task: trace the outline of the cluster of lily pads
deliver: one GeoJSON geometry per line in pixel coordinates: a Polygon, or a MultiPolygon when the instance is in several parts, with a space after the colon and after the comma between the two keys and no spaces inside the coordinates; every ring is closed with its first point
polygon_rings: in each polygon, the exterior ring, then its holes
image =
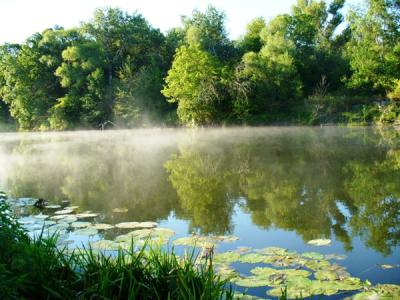
{"type": "MultiPolygon", "coordinates": [[[[373,299],[400,299],[400,287],[396,285],[381,285],[373,286],[368,282],[352,276],[341,266],[337,262],[346,258],[344,255],[326,255],[316,252],[299,253],[278,247],[270,247],[262,249],[252,249],[245,246],[237,249],[213,255],[213,263],[221,278],[227,279],[237,286],[245,288],[266,287],[268,296],[280,297],[285,290],[288,299],[304,298],[315,295],[331,296],[340,293],[352,292],[354,300],[373,299]],[[239,273],[232,265],[241,264],[254,265],[249,275],[239,273]]],[[[20,214],[19,223],[31,234],[42,233],[61,235],[61,243],[68,243],[69,232],[79,236],[98,237],[87,241],[91,248],[100,251],[112,251],[122,249],[129,249],[133,246],[140,248],[144,245],[164,245],[171,241],[174,246],[183,246],[200,249],[199,260],[207,249],[213,253],[219,243],[235,242],[239,239],[234,236],[207,236],[193,235],[172,239],[175,235],[174,231],[168,228],[160,228],[156,222],[124,222],[116,224],[108,224],[97,222],[99,214],[89,211],[79,212],[79,206],[71,206],[66,202],[60,204],[47,204],[43,213],[34,213],[33,207],[37,199],[28,198],[9,199],[4,192],[0,196],[8,201],[9,205],[20,214]],[[113,229],[113,239],[103,239],[99,234],[113,229]]],[[[327,239],[318,239],[307,242],[313,246],[327,246],[332,242],[327,239]]],[[[126,213],[127,209],[115,208],[113,213],[126,213]]],[[[251,295],[240,299],[258,299],[251,295]]]]}

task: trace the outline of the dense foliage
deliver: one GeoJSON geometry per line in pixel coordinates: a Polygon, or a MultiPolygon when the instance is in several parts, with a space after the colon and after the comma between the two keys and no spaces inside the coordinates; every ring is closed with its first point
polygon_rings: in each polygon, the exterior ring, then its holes
{"type": "Polygon", "coordinates": [[[13,117],[21,129],[50,129],[61,130],[79,127],[96,128],[110,121],[119,126],[140,126],[150,124],[167,124],[200,125],[230,123],[294,122],[308,124],[334,122],[381,123],[400,123],[400,3],[395,0],[365,0],[364,6],[349,11],[346,18],[341,14],[346,0],[298,0],[289,13],[279,15],[267,22],[262,18],[256,18],[248,26],[244,35],[236,41],[230,40],[224,24],[225,14],[210,6],[205,12],[194,11],[192,15],[182,18],[182,26],[171,30],[165,34],[154,28],[139,14],[127,14],[118,9],[110,8],[96,11],[92,20],[75,29],[52,28],[33,35],[22,44],[4,44],[0,49],[0,122],[9,122],[13,117]]]}

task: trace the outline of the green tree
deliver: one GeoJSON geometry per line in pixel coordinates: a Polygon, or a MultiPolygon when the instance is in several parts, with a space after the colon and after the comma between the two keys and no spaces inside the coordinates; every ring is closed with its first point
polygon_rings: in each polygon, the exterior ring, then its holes
{"type": "Polygon", "coordinates": [[[256,115],[271,119],[276,118],[276,113],[285,112],[289,112],[291,108],[291,103],[297,99],[300,94],[301,86],[293,54],[295,47],[292,41],[288,39],[285,33],[285,29],[288,21],[286,16],[281,16],[270,22],[266,28],[262,31],[261,36],[264,45],[258,53],[253,52],[249,52],[244,55],[238,71],[236,75],[239,82],[247,82],[249,89],[249,94],[245,97],[238,97],[233,101],[234,113],[240,118],[244,118],[248,115],[252,116],[256,115]],[[285,84],[288,82],[292,84],[285,84]]]}
{"type": "Polygon", "coordinates": [[[209,53],[201,49],[199,44],[194,44],[187,46],[181,46],[176,53],[174,61],[166,79],[166,84],[161,92],[167,97],[169,102],[178,104],[178,117],[182,123],[191,124],[207,124],[217,120],[222,117],[218,108],[224,100],[221,91],[224,86],[224,81],[225,71],[218,59],[209,53]]]}
{"type": "Polygon", "coordinates": [[[366,11],[352,11],[348,18],[351,30],[351,39],[347,46],[347,55],[350,61],[352,73],[348,81],[348,85],[353,88],[361,89],[367,92],[373,92],[383,95],[394,90],[400,77],[400,6],[398,1],[382,0],[368,0],[366,11]]]}
{"type": "Polygon", "coordinates": [[[243,53],[250,52],[259,52],[263,45],[263,43],[260,35],[262,31],[266,26],[266,22],[264,18],[260,17],[258,17],[251,21],[247,26],[245,35],[238,41],[238,47],[243,53]]]}
{"type": "Polygon", "coordinates": [[[49,124],[48,119],[51,113],[52,106],[57,102],[57,98],[63,95],[63,90],[60,84],[60,80],[54,75],[55,71],[61,63],[61,52],[78,38],[78,34],[75,30],[66,31],[61,28],[45,30],[42,34],[38,33],[29,38],[23,46],[12,46],[8,48],[8,52],[2,60],[2,70],[4,81],[1,93],[4,100],[10,107],[11,114],[18,122],[21,129],[33,129],[48,128],[49,124]]]}
{"type": "Polygon", "coordinates": [[[67,93],[62,97],[58,98],[58,103],[52,108],[51,127],[57,129],[64,129],[73,127],[77,125],[96,126],[109,118],[105,96],[105,90],[106,80],[103,71],[106,63],[103,50],[95,41],[83,41],[76,45],[68,47],[62,54],[63,62],[57,69],[55,73],[60,79],[62,87],[67,88],[67,93]]]}
{"type": "MultiPolygon", "coordinates": [[[[111,8],[103,9],[99,9],[95,11],[94,18],[83,26],[82,31],[95,40],[103,52],[104,60],[104,71],[106,79],[104,102],[107,110],[106,114],[111,114],[112,110],[118,118],[123,119],[129,115],[133,115],[135,123],[135,112],[140,111],[142,107],[137,107],[135,101],[131,101],[132,112],[128,114],[121,112],[120,108],[128,97],[135,98],[134,94],[143,94],[143,88],[139,91],[133,91],[133,86],[140,87],[134,82],[143,81],[143,77],[147,79],[149,74],[159,72],[154,68],[166,69],[168,63],[164,61],[165,52],[164,38],[158,29],[152,28],[146,20],[139,14],[130,15],[118,9],[111,8]],[[120,74],[122,77],[122,84],[119,84],[120,74]],[[148,72],[149,69],[155,72],[148,72]],[[132,84],[127,84],[129,80],[132,84]]],[[[150,78],[155,85],[148,92],[148,99],[155,94],[154,90],[160,87],[162,80],[162,75],[150,78]]],[[[157,97],[153,99],[161,102],[165,102],[160,93],[158,93],[157,97]]],[[[151,102],[148,107],[154,106],[151,102]]]]}

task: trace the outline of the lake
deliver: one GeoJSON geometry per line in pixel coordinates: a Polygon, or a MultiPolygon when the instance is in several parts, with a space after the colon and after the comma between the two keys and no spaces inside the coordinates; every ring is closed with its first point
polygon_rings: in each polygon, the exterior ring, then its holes
{"type": "MultiPolygon", "coordinates": [[[[57,215],[48,208],[43,211],[33,207],[28,198],[42,198],[73,213],[96,213],[84,221],[113,225],[125,222],[157,222],[159,227],[172,229],[175,233],[172,240],[184,237],[225,236],[228,240],[216,243],[215,253],[237,253],[272,247],[287,249],[289,255],[308,253],[309,258],[318,259],[318,253],[331,263],[339,265],[353,276],[373,284],[384,283],[400,284],[400,130],[373,128],[302,127],[268,127],[264,128],[202,129],[155,129],[50,133],[0,133],[0,190],[6,190],[15,200],[15,210],[25,227],[33,233],[38,231],[38,222],[32,220],[32,216],[57,215]],[[326,245],[317,246],[319,240],[326,245]]],[[[122,227],[80,235],[67,225],[63,229],[63,241],[76,248],[82,243],[105,239],[112,240],[126,232],[122,227]]],[[[241,276],[250,276],[252,269],[261,263],[227,261],[241,276]]],[[[248,288],[249,294],[265,297],[269,288],[264,285],[248,288]]],[[[279,269],[291,267],[281,259],[271,264],[279,269]]],[[[331,295],[327,299],[342,299],[351,293],[331,295]]],[[[46,226],[56,226],[57,218],[53,219],[46,226]]],[[[182,246],[177,245],[175,250],[183,252],[182,246]]],[[[245,287],[240,285],[237,290],[244,291],[245,287]]]]}

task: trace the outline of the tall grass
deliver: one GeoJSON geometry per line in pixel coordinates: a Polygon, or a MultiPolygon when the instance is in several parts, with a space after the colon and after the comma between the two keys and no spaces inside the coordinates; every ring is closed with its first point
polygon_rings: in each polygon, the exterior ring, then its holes
{"type": "Polygon", "coordinates": [[[127,251],[121,249],[111,255],[88,248],[70,252],[65,248],[61,249],[57,248],[57,236],[45,238],[41,236],[31,240],[18,223],[11,215],[5,202],[0,199],[0,299],[151,299],[233,299],[233,292],[228,282],[217,276],[212,267],[207,261],[199,265],[195,264],[196,258],[194,253],[179,259],[171,249],[170,251],[144,246],[138,251],[127,251]]]}

